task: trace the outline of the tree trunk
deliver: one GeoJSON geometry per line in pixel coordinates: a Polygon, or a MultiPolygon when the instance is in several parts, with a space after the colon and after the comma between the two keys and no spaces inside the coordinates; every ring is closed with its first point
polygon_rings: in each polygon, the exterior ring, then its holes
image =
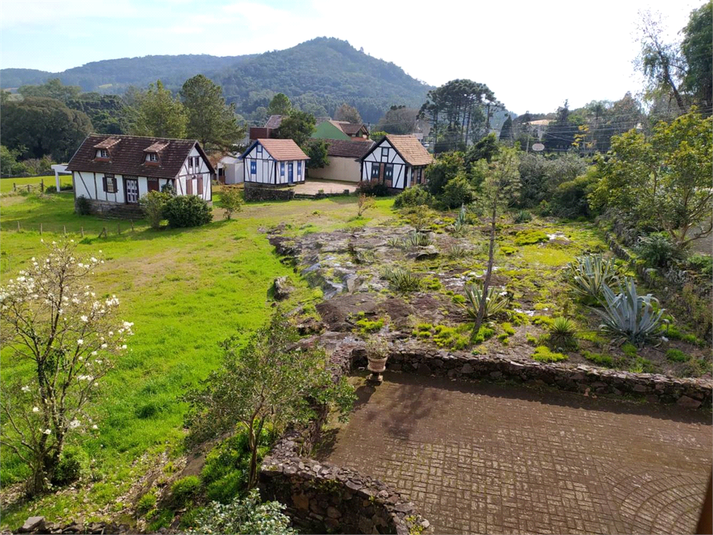
{"type": "Polygon", "coordinates": [[[473,337],[476,336],[484,320],[486,308],[486,301],[492,273],[494,261],[494,246],[496,229],[497,207],[497,196],[493,201],[491,217],[491,227],[489,247],[489,258],[483,285],[480,304],[476,318],[473,333],[473,337]]]}
{"type": "Polygon", "coordinates": [[[254,427],[254,423],[251,421],[249,428],[249,446],[251,453],[249,472],[248,483],[248,490],[252,489],[255,486],[257,477],[257,455],[258,445],[255,433],[254,427]]]}

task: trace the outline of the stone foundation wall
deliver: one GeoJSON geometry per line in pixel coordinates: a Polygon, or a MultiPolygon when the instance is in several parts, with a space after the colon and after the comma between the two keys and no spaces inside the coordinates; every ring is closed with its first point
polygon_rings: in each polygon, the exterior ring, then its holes
{"type": "MultiPolygon", "coordinates": [[[[89,203],[91,214],[103,217],[109,217],[123,219],[140,219],[144,217],[144,214],[139,204],[131,204],[117,203],[93,199],[87,199],[89,203]]],[[[76,207],[76,199],[75,201],[75,209],[76,207]]]]}
{"type": "Polygon", "coordinates": [[[244,185],[244,197],[246,201],[263,201],[286,200],[291,200],[295,195],[293,187],[267,185],[245,182],[244,185]]]}
{"type": "Polygon", "coordinates": [[[394,533],[405,535],[426,530],[430,524],[416,513],[413,503],[405,501],[399,493],[378,481],[352,470],[298,456],[295,451],[301,447],[299,434],[293,433],[283,438],[273,449],[269,457],[263,460],[259,476],[259,489],[264,500],[276,500],[286,505],[288,513],[300,533],[394,533]]]}
{"type": "MultiPolygon", "coordinates": [[[[471,355],[463,353],[451,353],[434,349],[418,344],[402,345],[391,353],[387,362],[387,370],[438,376],[459,380],[514,380],[532,384],[550,385],[565,390],[586,393],[625,395],[633,395],[657,402],[672,403],[694,409],[701,407],[710,409],[713,398],[713,380],[698,378],[677,378],[656,374],[636,373],[598,368],[582,365],[514,361],[505,357],[494,355],[471,355]]],[[[351,365],[355,367],[365,367],[367,362],[365,349],[361,346],[353,348],[351,354],[351,365]]]]}

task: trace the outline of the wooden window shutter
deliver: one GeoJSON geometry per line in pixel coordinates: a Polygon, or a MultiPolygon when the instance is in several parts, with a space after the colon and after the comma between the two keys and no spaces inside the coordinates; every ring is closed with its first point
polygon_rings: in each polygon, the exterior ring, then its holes
{"type": "Polygon", "coordinates": [[[197,180],[197,194],[202,197],[203,195],[203,177],[201,176],[199,176],[197,180]]]}
{"type": "Polygon", "coordinates": [[[188,178],[186,181],[186,193],[187,195],[191,195],[193,194],[192,187],[192,179],[188,178]]]}
{"type": "Polygon", "coordinates": [[[114,193],[116,193],[118,190],[117,180],[114,176],[112,179],[112,188],[114,193]]]}
{"type": "Polygon", "coordinates": [[[103,191],[106,192],[107,192],[107,178],[105,175],[102,177],[103,191]]]}

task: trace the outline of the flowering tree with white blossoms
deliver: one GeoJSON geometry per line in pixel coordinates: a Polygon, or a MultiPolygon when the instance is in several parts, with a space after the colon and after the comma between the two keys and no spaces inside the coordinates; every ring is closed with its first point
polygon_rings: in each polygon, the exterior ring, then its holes
{"type": "Polygon", "coordinates": [[[17,378],[12,382],[5,376],[2,384],[0,444],[13,452],[31,468],[32,477],[28,482],[28,492],[33,495],[47,490],[51,484],[68,435],[97,429],[86,411],[97,392],[100,380],[112,367],[116,356],[126,349],[125,340],[131,333],[132,323],[119,321],[116,317],[117,297],[98,298],[87,283],[97,265],[104,262],[92,257],[88,259],[78,258],[73,240],[51,243],[46,259],[31,259],[31,266],[0,289],[0,342],[18,366],[17,378]]]}

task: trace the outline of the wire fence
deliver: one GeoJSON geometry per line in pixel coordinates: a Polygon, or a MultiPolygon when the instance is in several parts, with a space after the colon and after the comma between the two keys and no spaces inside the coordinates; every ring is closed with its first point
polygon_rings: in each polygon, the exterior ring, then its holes
{"type": "MultiPolygon", "coordinates": [[[[123,220],[114,222],[108,222],[100,227],[96,225],[85,228],[83,225],[78,227],[64,224],[63,225],[39,223],[32,224],[25,222],[17,221],[15,225],[11,224],[3,225],[2,232],[14,232],[19,233],[28,232],[35,232],[42,236],[45,233],[50,234],[77,235],[83,238],[87,237],[92,238],[107,238],[110,236],[115,236],[131,234],[137,232],[137,227],[135,225],[133,220],[123,220]]],[[[138,229],[143,230],[147,227],[142,225],[138,229]]]]}

